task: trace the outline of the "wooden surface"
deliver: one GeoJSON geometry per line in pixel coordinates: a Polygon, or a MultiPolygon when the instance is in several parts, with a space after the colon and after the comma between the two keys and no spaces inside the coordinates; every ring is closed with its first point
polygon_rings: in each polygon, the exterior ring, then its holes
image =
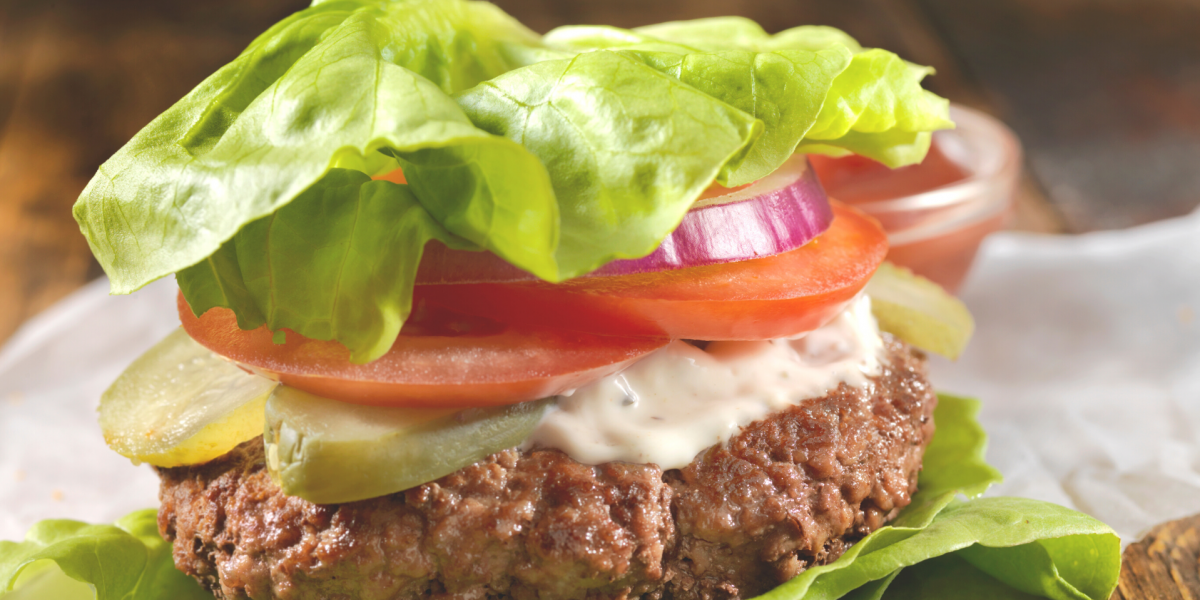
{"type": "MultiPolygon", "coordinates": [[[[886,48],[938,70],[928,87],[950,99],[991,112],[1010,124],[1024,141],[1028,159],[1014,227],[1042,232],[1072,232],[1125,227],[1185,213],[1200,204],[1200,2],[1193,0],[703,0],[497,0],[499,5],[539,31],[567,23],[605,23],[629,26],[674,19],[734,14],[752,17],[772,31],[809,22],[842,27],[866,45],[886,48]]],[[[22,322],[100,273],[71,216],[70,207],[98,165],[148,121],[230,58],[271,23],[308,3],[301,0],[65,0],[34,2],[0,1],[0,278],[0,343],[22,322]]],[[[1194,519],[1163,526],[1146,544],[1131,545],[1117,598],[1197,598],[1198,522],[1194,519]]]]}
{"type": "Polygon", "coordinates": [[[1120,584],[1110,600],[1191,600],[1200,597],[1200,514],[1192,517],[1164,524],[1154,529],[1142,540],[1129,546],[1124,553],[1120,584]]]}
{"type": "Polygon", "coordinates": [[[264,1],[144,2],[131,0],[54,2],[21,2],[0,0],[0,339],[0,344],[25,320],[87,282],[102,275],[72,217],[70,207],[100,164],[143,126],[224,63],[234,58],[258,32],[299,7],[299,2],[264,1]]]}

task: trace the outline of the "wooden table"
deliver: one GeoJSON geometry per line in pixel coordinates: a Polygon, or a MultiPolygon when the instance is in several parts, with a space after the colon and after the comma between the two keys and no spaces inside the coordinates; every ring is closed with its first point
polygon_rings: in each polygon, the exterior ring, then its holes
{"type": "MultiPolygon", "coordinates": [[[[843,28],[868,46],[884,47],[939,70],[928,87],[952,100],[993,113],[1013,126],[1026,145],[1027,169],[1018,200],[1015,228],[1047,232],[1074,232],[1125,227],[1186,213],[1200,203],[1200,106],[1200,4],[1193,0],[1097,1],[1037,0],[624,0],[496,0],[499,5],[539,31],[566,23],[607,23],[621,26],[725,14],[744,14],[774,30],[805,23],[823,23],[843,28]]],[[[55,2],[0,2],[0,257],[0,343],[23,321],[101,274],[71,216],[69,208],[98,165],[147,122],[247,44],[269,24],[308,3],[301,0],[110,0],[59,0],[55,2]]],[[[1117,599],[1198,596],[1194,522],[1168,525],[1148,546],[1131,546],[1117,599]],[[1166,590],[1188,590],[1167,597],[1166,590]]]]}

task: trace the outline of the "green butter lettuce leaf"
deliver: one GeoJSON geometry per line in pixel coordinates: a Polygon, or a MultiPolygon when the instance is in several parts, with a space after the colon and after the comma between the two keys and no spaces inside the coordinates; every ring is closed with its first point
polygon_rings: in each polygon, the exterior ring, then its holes
{"type": "Polygon", "coordinates": [[[638,258],[653,251],[669,231],[673,230],[726,163],[739,160],[751,142],[762,133],[762,124],[754,117],[654,69],[634,57],[616,52],[587,52],[569,59],[546,61],[509,72],[458,95],[459,104],[480,128],[520,143],[541,160],[549,172],[560,207],[561,241],[556,256],[564,278],[588,272],[615,258],[638,258]]]}
{"type": "Polygon", "coordinates": [[[895,572],[887,579],[865,585],[860,589],[880,586],[878,598],[890,600],[955,600],[967,598],[986,598],[990,600],[1033,600],[1040,597],[1007,586],[974,567],[956,552],[931,559],[895,572]]]}
{"type": "MultiPolygon", "coordinates": [[[[319,180],[344,155],[366,155],[384,147],[400,150],[455,146],[502,146],[512,153],[524,154],[520,146],[476,129],[447,94],[470,87],[513,66],[505,58],[504,45],[536,41],[535,36],[489,4],[428,1],[396,2],[328,1],[293,15],[256,39],[239,58],[221,69],[149,125],[99,169],[75,206],[75,215],[117,293],[125,293],[207,258],[246,223],[274,212],[319,180]]],[[[535,159],[527,157],[524,172],[511,173],[511,164],[480,163],[494,178],[522,177],[541,202],[509,211],[539,222],[549,231],[555,222],[548,184],[535,159]]],[[[511,251],[539,260],[555,247],[554,232],[544,231],[511,251]]]]}
{"type": "Polygon", "coordinates": [[[727,163],[718,175],[717,182],[730,188],[750,183],[768,175],[790,157],[817,120],[828,92],[835,80],[853,60],[851,52],[843,46],[832,46],[818,50],[783,50],[772,52],[731,51],[683,54],[638,49],[622,51],[637,56],[653,67],[761,121],[765,126],[763,135],[755,140],[741,160],[727,163]]]}
{"type": "Polygon", "coordinates": [[[888,577],[897,570],[957,551],[964,560],[976,552],[1019,565],[1023,576],[1009,581],[997,578],[997,589],[1009,587],[1044,597],[1105,600],[1115,587],[1120,565],[1120,541],[1110,528],[1089,516],[1053,504],[1026,499],[997,497],[951,502],[925,527],[890,526],[880,529],[855,545],[840,559],[829,565],[814,568],[759,598],[764,600],[793,599],[815,600],[837,598],[867,583],[888,577]],[[1080,573],[1065,573],[1056,566],[1076,561],[1085,563],[1096,572],[1073,582],[1063,575],[1080,573]],[[1045,549],[1047,540],[1066,546],[1089,548],[1087,553],[1054,555],[1045,549]],[[1089,586],[1095,593],[1104,590],[1104,595],[1089,595],[1079,589],[1089,586]]]}
{"type": "Polygon", "coordinates": [[[556,28],[543,35],[542,44],[546,50],[557,54],[559,58],[567,58],[583,52],[610,49],[625,49],[636,48],[649,51],[664,51],[679,54],[688,54],[702,51],[699,47],[642,33],[638,31],[605,25],[569,25],[556,28]]]}
{"type": "MultiPolygon", "coordinates": [[[[799,50],[814,52],[833,48],[844,49],[853,55],[853,59],[841,70],[826,93],[819,116],[806,132],[799,151],[837,154],[858,153],[894,167],[920,162],[929,146],[931,131],[954,127],[948,116],[948,101],[920,87],[920,82],[934,71],[930,68],[911,64],[884,50],[863,48],[842,31],[830,27],[805,26],[789,29],[774,35],[768,34],[756,22],[740,17],[720,17],[667,23],[637,28],[633,32],[642,36],[642,43],[651,39],[695,48],[705,52],[722,52],[735,48],[757,53],[799,50]]],[[[547,37],[559,41],[565,47],[580,48],[590,39],[600,42],[606,37],[599,31],[565,29],[552,31],[547,37]]],[[[612,46],[615,36],[610,35],[608,43],[612,46]]]]}
{"type": "Polygon", "coordinates": [[[923,159],[931,143],[931,132],[938,129],[953,128],[953,123],[949,119],[949,102],[922,88],[919,82],[933,70],[911,64],[886,51],[871,48],[855,54],[849,66],[836,79],[816,122],[797,151],[802,152],[824,152],[829,147],[866,156],[892,167],[914,164],[923,159]]]}
{"type": "Polygon", "coordinates": [[[964,304],[935,283],[889,262],[884,262],[866,285],[866,292],[871,299],[872,310],[881,330],[891,333],[913,346],[952,359],[958,358],[965,349],[974,331],[974,319],[964,304]]]}
{"type": "Polygon", "coordinates": [[[38,523],[28,533],[24,542],[0,542],[0,596],[6,599],[109,600],[211,600],[212,596],[194,580],[175,569],[170,545],[160,538],[157,527],[157,511],[150,509],[133,513],[110,525],[93,525],[67,520],[49,520],[38,523]]]}
{"type": "Polygon", "coordinates": [[[962,494],[968,497],[975,497],[982,494],[992,485],[1002,481],[1002,475],[985,461],[987,435],[977,419],[980,406],[978,401],[943,393],[938,395],[939,403],[935,413],[936,434],[927,448],[922,461],[919,488],[923,499],[962,494]]]}
{"type": "Polygon", "coordinates": [[[75,216],[117,293],[129,293],[162,276],[177,272],[185,295],[196,312],[220,305],[234,310],[242,327],[263,324],[345,344],[357,362],[373,360],[389,347],[411,306],[412,273],[426,241],[440,239],[458,247],[487,251],[549,282],[580,276],[614,259],[640,257],[652,252],[709,184],[739,185],[766,176],[796,151],[820,146],[830,152],[858,151],[892,164],[904,164],[923,157],[930,130],[948,127],[946,102],[919,88],[926,71],[885,52],[862,49],[844,33],[830,28],[802,27],[771,36],[749,21],[734,19],[679,23],[632,30],[602,27],[563,29],[541,39],[491,4],[461,0],[325,0],[282,21],[148,126],[100,168],[74,207],[75,216]],[[407,220],[321,231],[321,224],[273,218],[295,202],[323,205],[294,210],[291,217],[364,206],[365,183],[346,181],[345,170],[376,176],[401,167],[409,185],[387,217],[407,220]],[[397,226],[413,237],[402,242],[382,229],[397,226]]]}
{"type": "MultiPolygon", "coordinates": [[[[356,361],[375,359],[389,348],[409,310],[413,272],[428,238],[451,239],[444,230],[546,278],[556,277],[557,207],[544,166],[522,146],[476,128],[448,94],[507,69],[499,34],[522,40],[527,33],[490,5],[453,2],[333,2],[301,12],[288,25],[272,29],[232,63],[155,121],[101,168],[76,206],[77,217],[111,279],[114,292],[128,292],[161,275],[192,268],[181,276],[185,295],[197,310],[220,305],[234,309],[242,326],[267,323],[274,329],[286,327],[316,339],[336,339],[351,348],[356,361]],[[441,235],[417,235],[403,241],[407,252],[393,263],[382,263],[383,256],[398,257],[393,236],[379,232],[385,221],[353,230],[353,240],[322,232],[322,221],[294,224],[286,247],[296,253],[275,252],[268,264],[247,272],[247,253],[234,262],[229,238],[300,197],[322,196],[330,207],[358,202],[357,186],[340,184],[333,165],[379,163],[371,156],[382,147],[403,161],[416,194],[435,188],[438,193],[416,198],[441,235]],[[323,245],[345,243],[361,256],[343,268],[304,262],[329,255],[323,245]],[[283,273],[308,275],[301,280],[254,283],[283,273]],[[246,79],[271,83],[244,92],[246,79]],[[350,307],[329,298],[353,299],[350,307]],[[242,103],[230,109],[233,95],[242,103]]],[[[313,214],[307,207],[293,214],[313,214]]]]}
{"type": "Polygon", "coordinates": [[[958,554],[978,569],[1018,590],[1059,600],[1108,599],[1118,581],[1120,556],[1119,540],[1112,536],[1079,534],[1063,536],[1044,535],[1035,542],[1009,547],[992,547],[982,544],[966,548],[958,554]],[[1096,565],[1116,565],[1117,569],[1096,569],[1096,565]]]}
{"type": "Polygon", "coordinates": [[[550,31],[542,41],[559,52],[580,52],[599,49],[622,50],[648,55],[649,61],[687,83],[764,121],[766,136],[751,149],[751,159],[722,173],[719,183],[735,186],[753,181],[775,170],[792,153],[861,154],[893,167],[919,163],[930,147],[932,130],[952,128],[948,101],[923,89],[919,83],[933,70],[908,63],[894,54],[880,49],[865,50],[842,31],[829,27],[802,26],[770,36],[755,22],[736,16],[659,24],[630,30],[601,26],[567,26],[550,31]],[[656,55],[678,55],[673,60],[656,55]]]}
{"type": "Polygon", "coordinates": [[[669,22],[639,27],[633,30],[648,37],[693,47],[706,51],[717,51],[737,49],[759,52],[802,49],[814,51],[836,45],[844,46],[854,52],[861,51],[861,46],[852,37],[834,27],[807,25],[788,29],[773,35],[766,32],[758,23],[744,17],[728,16],[669,22]]]}
{"type": "Polygon", "coordinates": [[[628,29],[599,25],[574,25],[559,27],[547,33],[543,38],[544,45],[562,52],[577,52],[595,49],[637,46],[657,44],[661,47],[674,46],[697,52],[717,52],[736,50],[759,53],[786,50],[804,50],[815,51],[835,46],[842,46],[855,53],[863,50],[856,40],[841,30],[832,27],[808,25],[791,28],[775,34],[768,34],[758,23],[744,17],[726,16],[663,23],[628,29]]]}
{"type": "Polygon", "coordinates": [[[843,600],[881,600],[893,582],[905,570],[898,570],[883,578],[869,582],[849,592],[842,597],[843,600]]]}
{"type": "Polygon", "coordinates": [[[319,339],[337,339],[352,349],[351,360],[363,363],[387,352],[411,309],[412,287],[426,240],[436,239],[453,248],[471,249],[474,245],[447,232],[419,203],[408,186],[373,180],[359,171],[334,169],[297,199],[274,214],[249,223],[209,259],[181,271],[176,278],[194,313],[201,314],[213,307],[234,307],[241,328],[250,330],[265,324],[272,330],[291,329],[319,339]]]}
{"type": "Polygon", "coordinates": [[[934,416],[938,429],[926,452],[919,488],[910,505],[891,523],[856,543],[837,562],[812,568],[763,596],[759,600],[821,600],[847,597],[859,600],[886,598],[1026,598],[1030,595],[1057,599],[1106,600],[1115,587],[1120,568],[1120,540],[1110,528],[1088,516],[1054,504],[1019,498],[979,498],[964,500],[958,494],[975,495],[999,479],[998,473],[982,461],[986,440],[975,418],[978,402],[942,394],[934,416]]]}

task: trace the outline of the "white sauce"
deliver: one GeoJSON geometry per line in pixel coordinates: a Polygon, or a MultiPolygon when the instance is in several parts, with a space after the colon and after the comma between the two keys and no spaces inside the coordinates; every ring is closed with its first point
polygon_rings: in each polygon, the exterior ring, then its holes
{"type": "Polygon", "coordinates": [[[803,404],[804,400],[822,397],[842,383],[858,387],[867,386],[869,376],[879,375],[883,344],[867,298],[864,294],[831,323],[798,339],[742,342],[713,342],[704,350],[678,340],[622,371],[560,397],[524,445],[558,448],[585,465],[617,461],[656,464],[665,469],[686,467],[702,449],[727,441],[743,427],[784,408],[803,404]]]}

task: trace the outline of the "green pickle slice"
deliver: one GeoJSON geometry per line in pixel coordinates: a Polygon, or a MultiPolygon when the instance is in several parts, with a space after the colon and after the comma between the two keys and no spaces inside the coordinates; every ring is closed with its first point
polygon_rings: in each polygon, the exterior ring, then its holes
{"type": "Polygon", "coordinates": [[[362,500],[399,492],[443,477],[501,450],[520,445],[532,432],[553,400],[549,399],[493,408],[416,409],[357,405],[331,400],[281,385],[273,392],[266,405],[265,452],[270,473],[285,494],[297,496],[318,504],[334,504],[362,500]]]}
{"type": "Polygon", "coordinates": [[[914,347],[952,359],[957,359],[965,348],[974,330],[974,321],[969,311],[961,301],[941,288],[938,284],[913,273],[908,269],[884,262],[866,286],[866,293],[871,298],[872,311],[881,329],[898,337],[914,347]]]}
{"type": "Polygon", "coordinates": [[[268,395],[277,384],[271,380],[248,373],[195,342],[182,328],[175,330],[133,362],[102,395],[98,411],[101,429],[108,445],[118,453],[134,461],[165,467],[200,464],[221,456],[243,442],[261,435],[264,423],[263,412],[268,395]]]}

